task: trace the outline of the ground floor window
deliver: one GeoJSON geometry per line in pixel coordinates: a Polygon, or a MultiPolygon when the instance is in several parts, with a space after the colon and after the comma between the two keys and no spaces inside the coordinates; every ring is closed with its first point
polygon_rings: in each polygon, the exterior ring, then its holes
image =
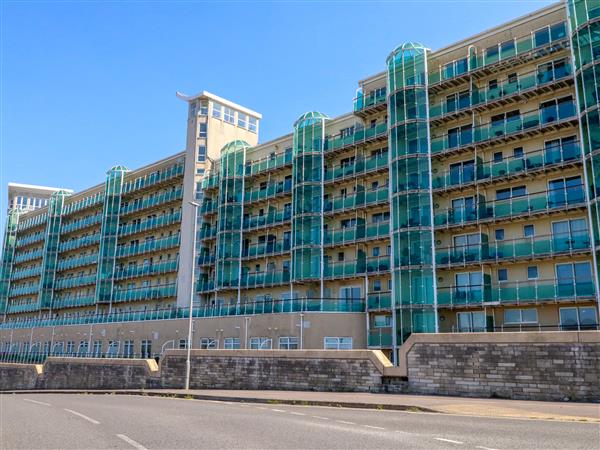
{"type": "Polygon", "coordinates": [[[324,337],[324,349],[341,350],[347,350],[352,349],[352,337],[324,337]]]}
{"type": "Polygon", "coordinates": [[[240,339],[238,338],[225,338],[224,341],[224,349],[240,349],[240,339]]]}
{"type": "Polygon", "coordinates": [[[481,332],[485,331],[486,323],[485,312],[457,312],[457,327],[459,332],[481,332]]]}
{"type": "Polygon", "coordinates": [[[297,337],[280,337],[279,340],[279,349],[283,349],[287,350],[298,349],[299,347],[299,341],[297,337]]]}
{"type": "Polygon", "coordinates": [[[251,337],[250,340],[250,349],[261,350],[272,349],[272,341],[270,338],[264,337],[251,337]]]}
{"type": "Polygon", "coordinates": [[[559,309],[560,321],[560,326],[562,330],[594,330],[598,328],[598,323],[596,315],[596,307],[565,307],[559,309]]]}
{"type": "Polygon", "coordinates": [[[178,344],[178,348],[181,349],[186,349],[187,347],[187,339],[179,339],[178,344]]]}
{"type": "Polygon", "coordinates": [[[141,343],[141,357],[144,358],[151,358],[152,356],[152,341],[150,340],[142,340],[141,343]]]}
{"type": "Polygon", "coordinates": [[[533,308],[526,309],[508,309],[504,311],[504,323],[508,325],[511,324],[534,324],[538,323],[537,309],[533,308]]]}
{"type": "Polygon", "coordinates": [[[211,338],[201,338],[200,341],[200,348],[203,349],[217,349],[218,347],[218,340],[211,338]]]}

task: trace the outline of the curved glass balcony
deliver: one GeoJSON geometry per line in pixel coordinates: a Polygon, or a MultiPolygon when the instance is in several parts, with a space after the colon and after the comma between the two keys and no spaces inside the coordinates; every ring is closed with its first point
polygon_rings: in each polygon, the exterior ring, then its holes
{"type": "Polygon", "coordinates": [[[531,52],[537,50],[548,47],[552,48],[558,44],[567,41],[566,26],[566,22],[561,22],[539,30],[534,33],[530,33],[522,37],[509,39],[497,45],[488,47],[483,54],[478,55],[473,52],[463,59],[448,63],[438,70],[433,70],[434,65],[434,61],[430,61],[429,84],[433,85],[456,78],[462,75],[489,67],[500,62],[509,61],[514,58],[530,53],[535,57],[547,54],[546,52],[531,52]]]}
{"type": "Polygon", "coordinates": [[[122,302],[142,300],[147,300],[164,298],[175,297],[177,288],[176,283],[171,284],[151,287],[147,287],[128,289],[115,288],[112,298],[114,302],[122,302]]]}
{"type": "Polygon", "coordinates": [[[381,238],[389,238],[390,225],[388,221],[382,221],[378,222],[358,224],[354,226],[336,229],[324,229],[324,245],[329,246],[336,246],[342,244],[355,242],[359,240],[365,240],[381,238]]]}
{"type": "Polygon", "coordinates": [[[103,216],[102,212],[97,214],[92,216],[86,217],[79,219],[66,223],[61,224],[61,234],[64,234],[98,224],[101,224],[103,216]]]}
{"type": "Polygon", "coordinates": [[[434,219],[435,227],[443,227],[468,224],[480,221],[490,221],[538,213],[548,213],[558,210],[576,207],[585,206],[585,196],[582,184],[559,189],[502,200],[496,200],[486,201],[483,197],[477,201],[468,202],[459,208],[449,208],[435,214],[434,219]]]}
{"type": "Polygon", "coordinates": [[[490,141],[533,131],[540,131],[547,127],[554,126],[562,122],[568,121],[576,118],[575,102],[569,98],[560,100],[552,106],[534,111],[517,115],[501,120],[480,125],[473,128],[465,127],[459,131],[431,138],[431,152],[439,154],[456,150],[469,145],[490,141]]]}
{"type": "Polygon", "coordinates": [[[60,278],[56,278],[54,288],[57,290],[64,289],[68,289],[80,286],[91,285],[96,283],[97,277],[96,273],[91,275],[81,276],[80,277],[60,278]]]}
{"type": "Polygon", "coordinates": [[[93,235],[83,236],[79,238],[66,241],[59,244],[59,252],[64,252],[92,245],[97,245],[100,241],[100,233],[98,233],[93,235]]]}
{"type": "Polygon", "coordinates": [[[286,283],[289,283],[291,276],[291,272],[286,270],[284,271],[274,271],[252,272],[243,273],[240,282],[240,287],[251,288],[278,285],[286,283]]]}
{"type": "Polygon", "coordinates": [[[120,214],[124,215],[139,211],[177,200],[182,199],[183,189],[180,187],[175,190],[160,194],[151,196],[142,200],[137,199],[129,203],[128,205],[121,208],[120,214]]]}
{"type": "Polygon", "coordinates": [[[140,254],[152,252],[165,249],[179,246],[180,242],[180,235],[176,235],[147,241],[139,244],[127,245],[122,245],[117,247],[117,257],[119,258],[132,256],[140,254]]]}
{"type": "Polygon", "coordinates": [[[70,258],[59,260],[57,264],[57,270],[60,271],[82,266],[91,265],[96,265],[98,261],[98,253],[93,254],[70,258]]]}
{"type": "Polygon", "coordinates": [[[465,165],[457,170],[446,171],[432,180],[433,189],[447,189],[462,186],[481,181],[492,181],[520,174],[526,174],[567,163],[579,162],[581,157],[581,149],[578,141],[567,144],[529,152],[520,157],[505,158],[499,161],[477,162],[479,164],[465,165]]]}
{"type": "Polygon", "coordinates": [[[162,215],[148,219],[144,219],[139,222],[134,222],[119,226],[119,236],[125,236],[170,225],[180,222],[181,218],[181,211],[176,211],[175,213],[162,215]]]}

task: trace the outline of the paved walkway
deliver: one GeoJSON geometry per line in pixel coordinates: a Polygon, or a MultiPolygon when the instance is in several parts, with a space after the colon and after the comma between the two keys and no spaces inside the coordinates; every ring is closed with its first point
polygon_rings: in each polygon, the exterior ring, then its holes
{"type": "Polygon", "coordinates": [[[362,406],[405,409],[426,410],[445,413],[491,417],[530,418],[556,420],[595,421],[600,423],[600,403],[551,402],[490,399],[416,395],[365,393],[350,393],[291,391],[229,390],[167,390],[157,390],[148,392],[165,394],[190,395],[221,400],[250,401],[291,403],[326,404],[345,406],[362,406]]]}

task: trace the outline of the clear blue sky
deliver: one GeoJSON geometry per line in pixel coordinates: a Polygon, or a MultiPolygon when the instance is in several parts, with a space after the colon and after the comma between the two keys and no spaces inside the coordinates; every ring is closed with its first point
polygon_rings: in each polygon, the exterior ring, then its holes
{"type": "Polygon", "coordinates": [[[0,229],[4,228],[6,185],[9,181],[82,189],[104,181],[104,172],[115,163],[135,168],[184,149],[187,110],[185,104],[174,96],[177,90],[191,94],[205,89],[262,113],[261,142],[289,132],[295,119],[306,110],[319,110],[333,116],[350,111],[358,80],[383,70],[386,57],[395,46],[405,41],[419,41],[434,50],[552,3],[551,1],[378,1],[215,2],[193,1],[1,1],[1,104],[0,229]]]}

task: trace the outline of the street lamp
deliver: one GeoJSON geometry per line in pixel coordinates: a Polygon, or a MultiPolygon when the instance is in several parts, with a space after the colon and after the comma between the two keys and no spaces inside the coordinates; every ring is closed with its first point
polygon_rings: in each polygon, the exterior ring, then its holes
{"type": "Polygon", "coordinates": [[[192,319],[193,313],[193,306],[195,287],[195,275],[196,241],[198,209],[199,205],[197,202],[189,201],[188,203],[194,208],[193,219],[192,260],[191,281],[192,285],[191,290],[189,310],[189,321],[187,346],[185,390],[189,390],[191,367],[191,361],[192,333],[193,323],[192,319]]]}

